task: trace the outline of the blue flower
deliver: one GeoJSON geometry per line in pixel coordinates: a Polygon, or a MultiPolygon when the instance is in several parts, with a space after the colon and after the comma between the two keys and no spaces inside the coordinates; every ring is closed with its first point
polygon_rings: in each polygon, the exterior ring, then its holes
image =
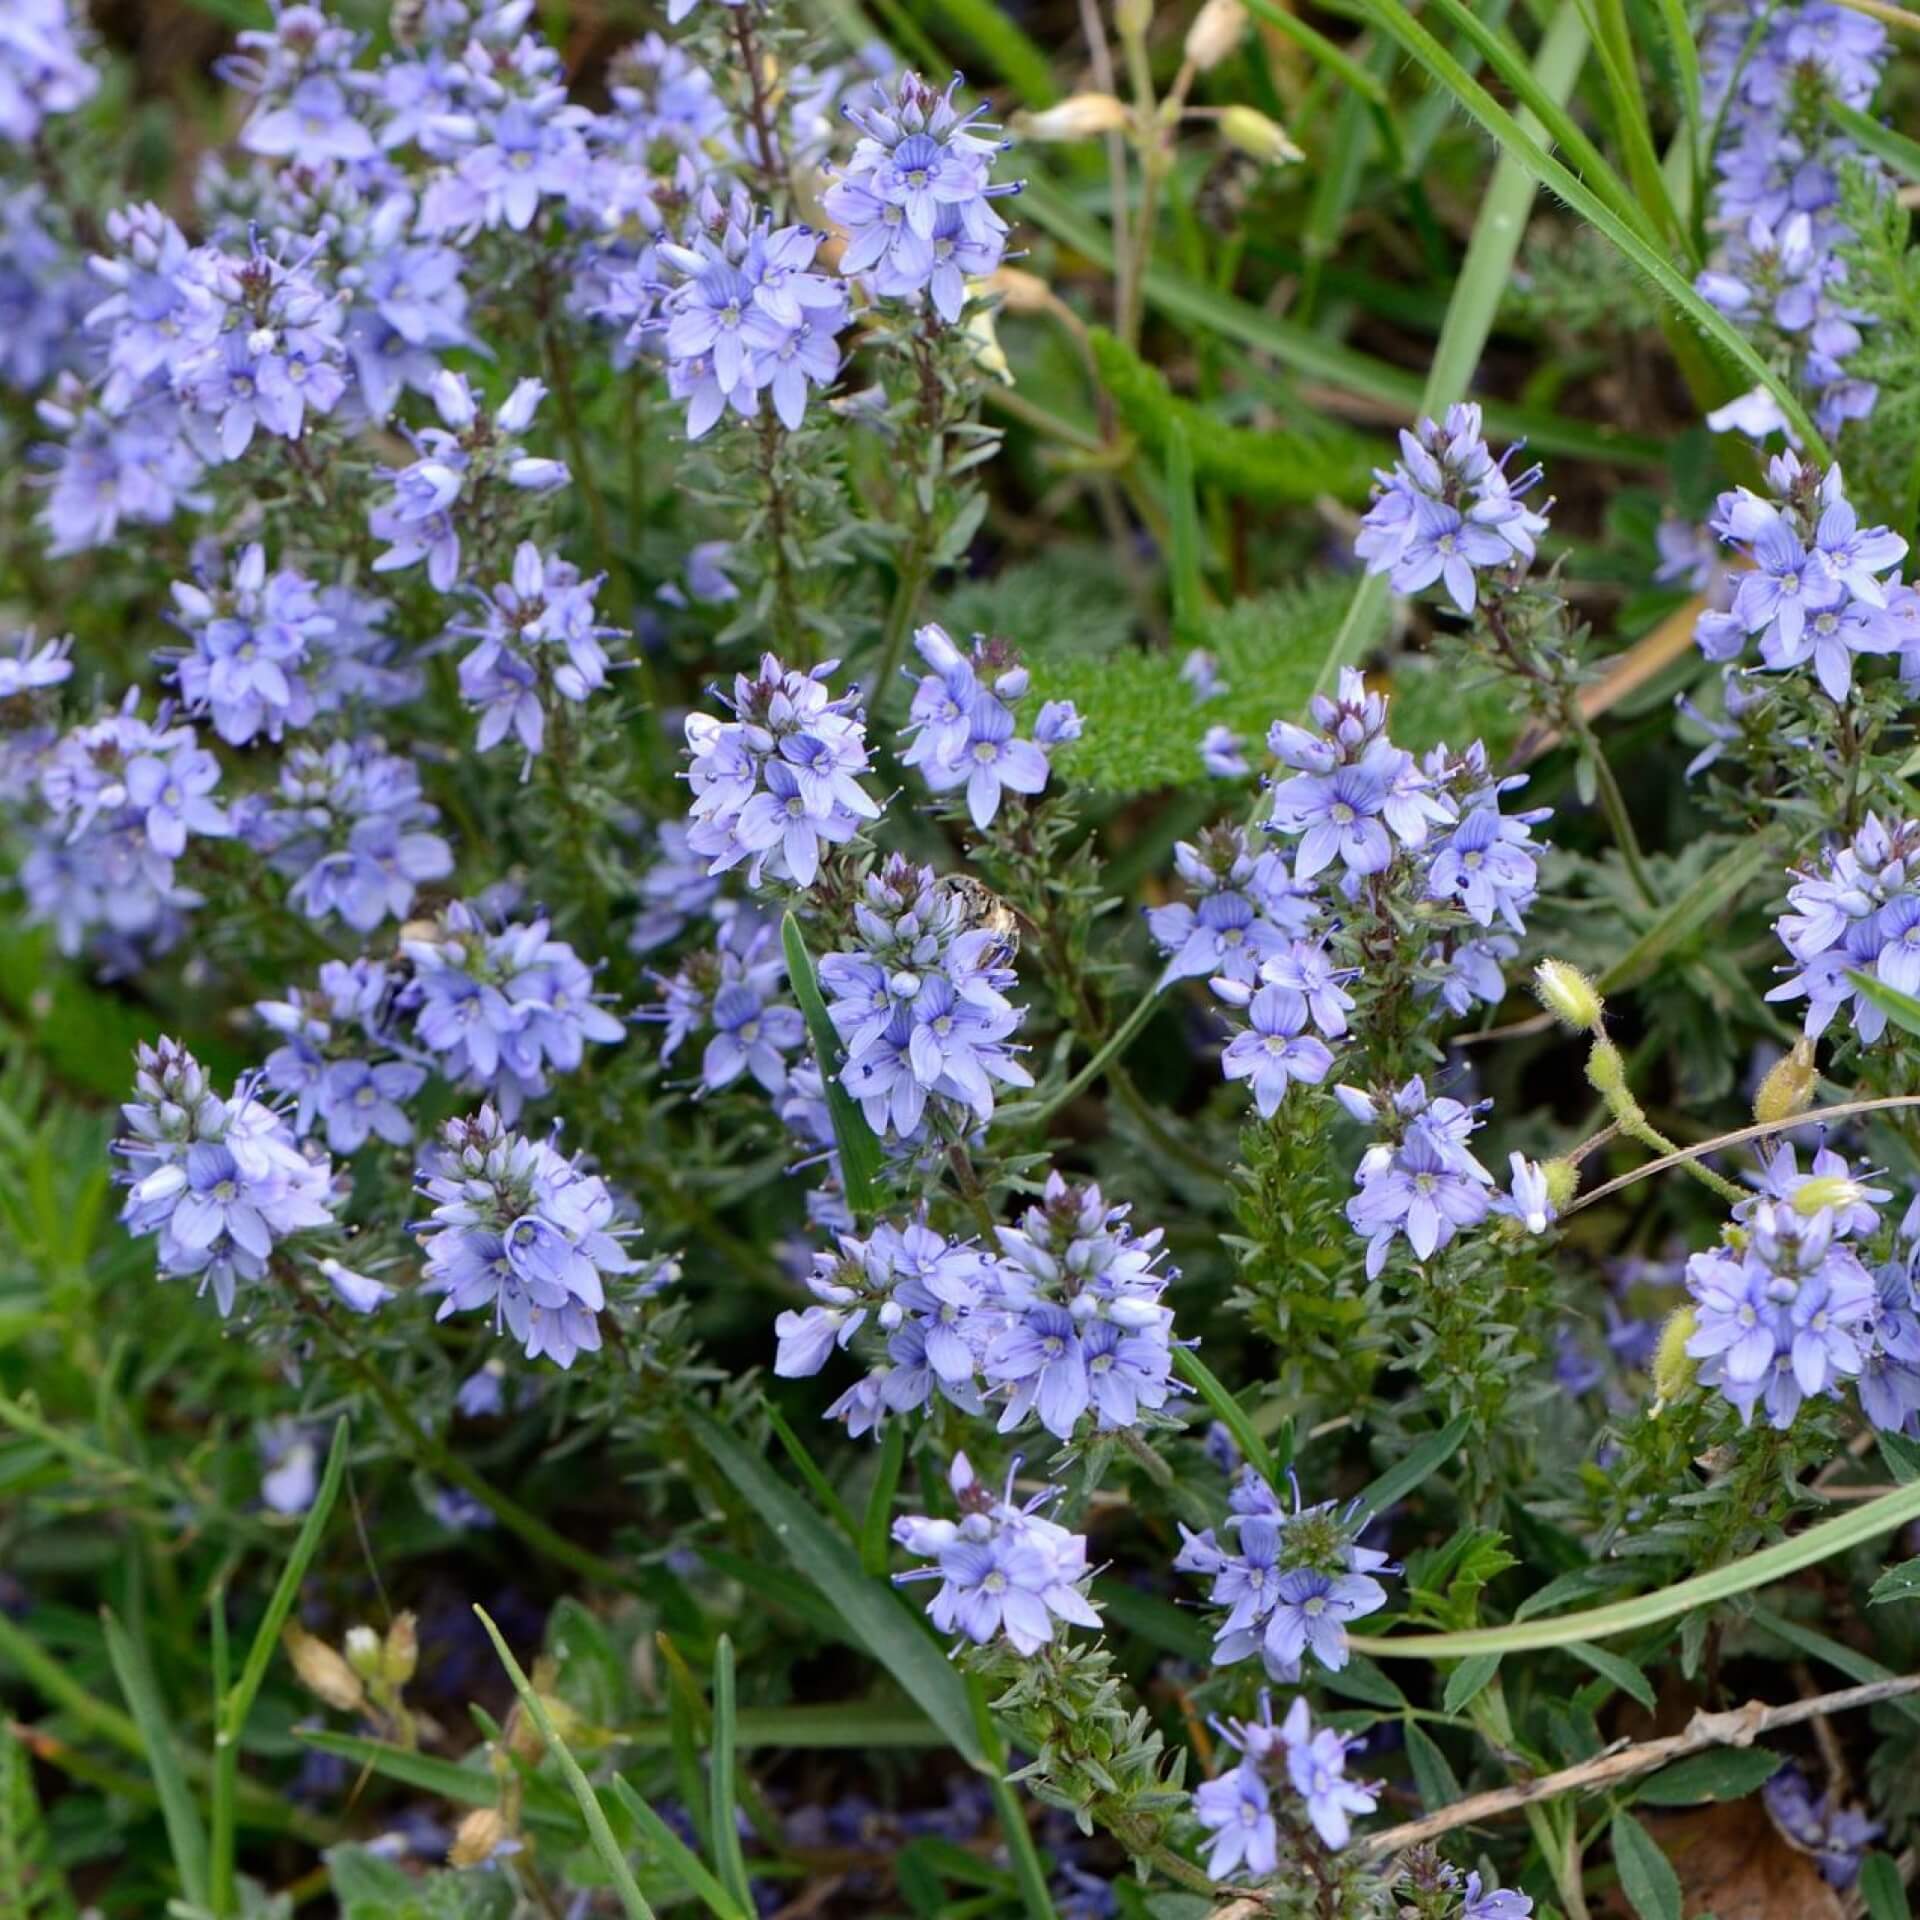
{"type": "Polygon", "coordinates": [[[1248,1006],[1249,1027],[1231,1040],[1222,1057],[1222,1072],[1228,1080],[1247,1079],[1262,1118],[1272,1117],[1292,1083],[1319,1084],[1332,1067],[1332,1054],[1321,1040],[1305,1032],[1308,1006],[1301,994],[1280,986],[1266,985],[1257,990],[1248,1006]]]}

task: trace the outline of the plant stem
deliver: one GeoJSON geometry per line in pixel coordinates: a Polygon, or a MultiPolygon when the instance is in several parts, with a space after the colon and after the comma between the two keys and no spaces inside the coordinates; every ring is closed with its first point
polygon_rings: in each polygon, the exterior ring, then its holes
{"type": "Polygon", "coordinates": [[[1578,739],[1595,776],[1597,792],[1615,840],[1635,886],[1647,906],[1657,909],[1662,904],[1654,887],[1621,790],[1609,762],[1580,706],[1576,695],[1569,689],[1563,704],[1563,725],[1578,739]]]}

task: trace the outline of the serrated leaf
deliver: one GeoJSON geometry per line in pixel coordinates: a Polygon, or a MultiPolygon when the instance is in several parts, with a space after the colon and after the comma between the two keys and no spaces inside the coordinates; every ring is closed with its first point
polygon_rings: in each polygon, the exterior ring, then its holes
{"type": "Polygon", "coordinates": [[[1720,1748],[1691,1756],[1650,1776],[1639,1787],[1634,1798],[1650,1806],[1671,1807],[1740,1799],[1757,1790],[1781,1766],[1780,1757],[1761,1748],[1720,1748]]]}
{"type": "Polygon", "coordinates": [[[1920,1557],[1907,1561],[1882,1573],[1870,1590],[1868,1604],[1873,1605],[1920,1599],[1920,1557]]]}
{"type": "Polygon", "coordinates": [[[1677,1873],[1650,1834],[1633,1816],[1623,1811],[1615,1814],[1611,1827],[1614,1858],[1620,1877],[1621,1889],[1639,1920],[1682,1920],[1682,1895],[1677,1873]]]}

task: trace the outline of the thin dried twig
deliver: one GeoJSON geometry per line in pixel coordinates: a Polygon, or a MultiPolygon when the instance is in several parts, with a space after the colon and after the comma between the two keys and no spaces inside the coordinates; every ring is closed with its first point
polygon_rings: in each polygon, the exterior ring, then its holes
{"type": "MultiPolygon", "coordinates": [[[[1563,1795],[1609,1787],[1698,1752],[1719,1746],[1746,1747],[1770,1731],[1920,1692],[1920,1674],[1891,1678],[1773,1707],[1758,1701],[1719,1713],[1697,1712],[1683,1732],[1659,1739],[1618,1745],[1592,1760],[1561,1771],[1468,1797],[1425,1817],[1359,1839],[1352,1850],[1363,1859],[1385,1859],[1458,1828],[1496,1818],[1563,1795]]],[[[1260,1920],[1270,1905],[1265,1894],[1242,1894],[1212,1912],[1208,1920],[1260,1920]]]]}

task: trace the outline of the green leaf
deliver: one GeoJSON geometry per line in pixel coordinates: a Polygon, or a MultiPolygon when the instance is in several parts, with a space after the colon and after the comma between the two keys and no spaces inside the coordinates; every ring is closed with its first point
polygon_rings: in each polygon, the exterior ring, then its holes
{"type": "Polygon", "coordinates": [[[1673,1867],[1646,1829],[1631,1815],[1623,1811],[1614,1815],[1611,1829],[1614,1858],[1619,1872],[1622,1891],[1640,1920],[1682,1920],[1681,1886],[1673,1867]]]}
{"type": "Polygon", "coordinates": [[[1765,836],[1751,836],[1735,844],[1670,902],[1622,954],[1603,971],[1596,983],[1602,992],[1619,991],[1637,984],[1653,972],[1657,963],[1702,930],[1721,919],[1748,886],[1764,872],[1779,867],[1781,854],[1765,836]]]}
{"type": "Polygon", "coordinates": [[[1482,1652],[1506,1653],[1569,1645],[1636,1631],[1768,1584],[1920,1519],[1920,1482],[1879,1497],[1734,1562],[1633,1599],[1556,1618],[1541,1618],[1460,1632],[1390,1638],[1350,1636],[1351,1648],[1377,1658],[1455,1659],[1482,1652]]]}
{"type": "Polygon", "coordinates": [[[892,1509],[906,1451],[906,1422],[890,1422],[883,1435],[874,1481],[860,1532],[860,1553],[862,1569],[871,1578],[884,1578],[889,1570],[892,1509]]]}
{"type": "Polygon", "coordinates": [[[1920,144],[1887,126],[1869,114],[1836,101],[1828,101],[1823,108],[1836,124],[1865,150],[1873,154],[1911,182],[1920,182],[1920,144]]]}
{"type": "Polygon", "coordinates": [[[1920,999],[1893,988],[1876,977],[1857,969],[1848,968],[1847,977],[1861,996],[1879,1008],[1893,1024],[1909,1034],[1920,1035],[1920,999]]]}
{"type": "Polygon", "coordinates": [[[1241,1405],[1190,1347],[1176,1346],[1174,1350],[1174,1367],[1228,1429],[1243,1457],[1269,1485],[1277,1485],[1277,1475],[1270,1452],[1241,1405]]]}
{"type": "Polygon", "coordinates": [[[848,1204],[859,1217],[870,1216],[878,1206],[876,1183],[883,1163],[880,1146],[861,1110],[838,1080],[843,1051],[820,991],[814,966],[796,917],[789,911],[782,921],[782,944],[789,978],[807,1026],[823,1082],[848,1204]]]}
{"type": "Polygon", "coordinates": [[[1357,1495],[1357,1505],[1367,1514],[1379,1514],[1405,1498],[1451,1458],[1472,1428],[1471,1416],[1462,1413],[1414,1447],[1396,1465],[1379,1476],[1357,1495]]]}
{"type": "Polygon", "coordinates": [[[392,1862],[360,1846],[344,1845],[329,1849],[325,1855],[329,1887],[340,1904],[343,1920],[375,1920],[404,1911],[414,1900],[418,1887],[414,1879],[392,1862]]]}
{"type": "Polygon", "coordinates": [[[356,1766],[462,1806],[493,1805],[498,1799],[498,1785],[484,1769],[462,1765],[368,1737],[319,1729],[295,1728],[294,1738],[308,1747],[346,1759],[356,1766]]]}
{"type": "Polygon", "coordinates": [[[730,1433],[702,1413],[688,1414],[695,1438],[767,1527],[795,1567],[831,1602],[854,1637],[896,1680],[972,1766],[985,1771],[986,1762],[960,1676],[889,1586],[866,1577],[849,1545],[730,1433]]]}
{"type": "Polygon", "coordinates": [[[1384,447],[1338,428],[1254,430],[1231,425],[1194,402],[1174,394],[1164,376],[1103,327],[1090,329],[1089,343],[1100,378],[1121,421],[1152,457],[1170,464],[1175,437],[1185,434],[1196,480],[1222,487],[1236,497],[1278,504],[1309,504],[1323,495],[1358,504],[1369,495],[1372,468],[1387,458],[1384,447]]]}
{"type": "Polygon", "coordinates": [[[742,1909],[733,1896],[639,1794],[622,1775],[612,1780],[612,1793],[631,1817],[659,1863],[708,1907],[718,1920],[751,1920],[751,1908],[742,1909]]]}
{"type": "Polygon", "coordinates": [[[1360,1657],[1350,1657],[1343,1668],[1317,1674],[1316,1678],[1328,1691],[1391,1711],[1404,1713],[1410,1708],[1406,1696],[1390,1678],[1372,1662],[1360,1657]]]}
{"type": "Polygon", "coordinates": [[[490,1615],[477,1605],[472,1609],[487,1633],[520,1698],[521,1704],[559,1765],[585,1821],[593,1850],[608,1874],[630,1920],[654,1920],[654,1916],[611,1829],[594,1788],[554,1728],[545,1707],[518,1664],[490,1615]]]}
{"type": "Polygon", "coordinates": [[[1501,1656],[1497,1654],[1483,1654],[1466,1658],[1448,1675],[1443,1695],[1443,1711],[1450,1715],[1461,1713],[1492,1681],[1499,1668],[1501,1656]]]}
{"type": "Polygon", "coordinates": [[[1583,1642],[1573,1642],[1565,1650],[1651,1712],[1656,1708],[1656,1698],[1651,1685],[1638,1667],[1618,1655],[1583,1642]]]}
{"type": "Polygon", "coordinates": [[[993,0],[929,0],[933,12],[950,29],[977,50],[1029,108],[1041,108],[1054,104],[1059,97],[1048,54],[1018,25],[1016,15],[993,0]]]}
{"type": "Polygon", "coordinates": [[[1911,1484],[1920,1478],[1920,1444],[1904,1435],[1881,1430],[1875,1435],[1881,1453],[1895,1482],[1901,1485],[1911,1484]]]}
{"type": "MultiPolygon", "coordinates": [[[[1897,1678],[1890,1668],[1851,1647],[1789,1619],[1766,1606],[1754,1606],[1750,1615],[1751,1623],[1810,1658],[1819,1659],[1857,1683],[1864,1684],[1897,1678]]],[[[1889,1708],[1920,1725],[1920,1703],[1907,1696],[1888,1701],[1889,1708]]]]}
{"type": "Polygon", "coordinates": [[[145,1743],[148,1770],[158,1794],[172,1858],[187,1900],[200,1905],[211,1903],[207,1835],[197,1800],[187,1781],[175,1742],[173,1721],[159,1692],[144,1640],[135,1638],[109,1609],[101,1609],[106,1646],[119,1686],[145,1743]]]}
{"type": "Polygon", "coordinates": [[[1203,556],[1191,437],[1184,422],[1175,421],[1167,436],[1164,454],[1169,520],[1169,566],[1174,632],[1185,640],[1196,637],[1206,605],[1203,556]]]}
{"type": "Polygon", "coordinates": [[[1635,1800],[1654,1806],[1671,1807],[1740,1799],[1757,1790],[1781,1765],[1780,1757],[1761,1748],[1721,1748],[1691,1756],[1650,1776],[1637,1789],[1635,1800]]]}
{"type": "Polygon", "coordinates": [[[1912,1920],[1911,1908],[1904,1880],[1896,1862],[1884,1853],[1871,1852],[1864,1858],[1857,1886],[1869,1920],[1912,1920]]]}
{"type": "Polygon", "coordinates": [[[1883,1572],[1875,1582],[1869,1594],[1869,1605],[1877,1605],[1892,1602],[1920,1599],[1920,1558],[1914,1558],[1883,1572]]]}
{"type": "Polygon", "coordinates": [[[12,1920],[72,1920],[75,1910],[64,1876],[52,1856],[51,1840],[35,1788],[31,1758],[0,1715],[0,1910],[12,1920]]]}
{"type": "Polygon", "coordinates": [[[1417,1722],[1409,1720],[1403,1729],[1410,1767],[1425,1811],[1434,1812],[1461,1799],[1461,1788],[1442,1750],[1417,1722]]]}
{"type": "MultiPolygon", "coordinates": [[[[1832,456],[1790,383],[1761,357],[1751,340],[1699,294],[1686,275],[1507,112],[1397,0],[1362,0],[1364,13],[1405,48],[1493,139],[1505,158],[1511,158],[1595,228],[1705,337],[1750,379],[1770,392],[1791,430],[1818,463],[1826,463],[1832,456]]],[[[1435,7],[1466,32],[1474,23],[1464,0],[1432,0],[1435,7]]]]}
{"type": "Polygon", "coordinates": [[[753,1904],[737,1820],[735,1733],[736,1701],[734,1652],[730,1637],[723,1632],[716,1641],[712,1679],[712,1738],[709,1758],[710,1834],[720,1877],[737,1905],[750,1910],[753,1904]]]}
{"type": "Polygon", "coordinates": [[[617,1725],[628,1718],[633,1706],[626,1664],[603,1622],[574,1597],[564,1595],[550,1612],[545,1635],[546,1646],[560,1664],[556,1692],[591,1725],[600,1729],[617,1725]]]}

